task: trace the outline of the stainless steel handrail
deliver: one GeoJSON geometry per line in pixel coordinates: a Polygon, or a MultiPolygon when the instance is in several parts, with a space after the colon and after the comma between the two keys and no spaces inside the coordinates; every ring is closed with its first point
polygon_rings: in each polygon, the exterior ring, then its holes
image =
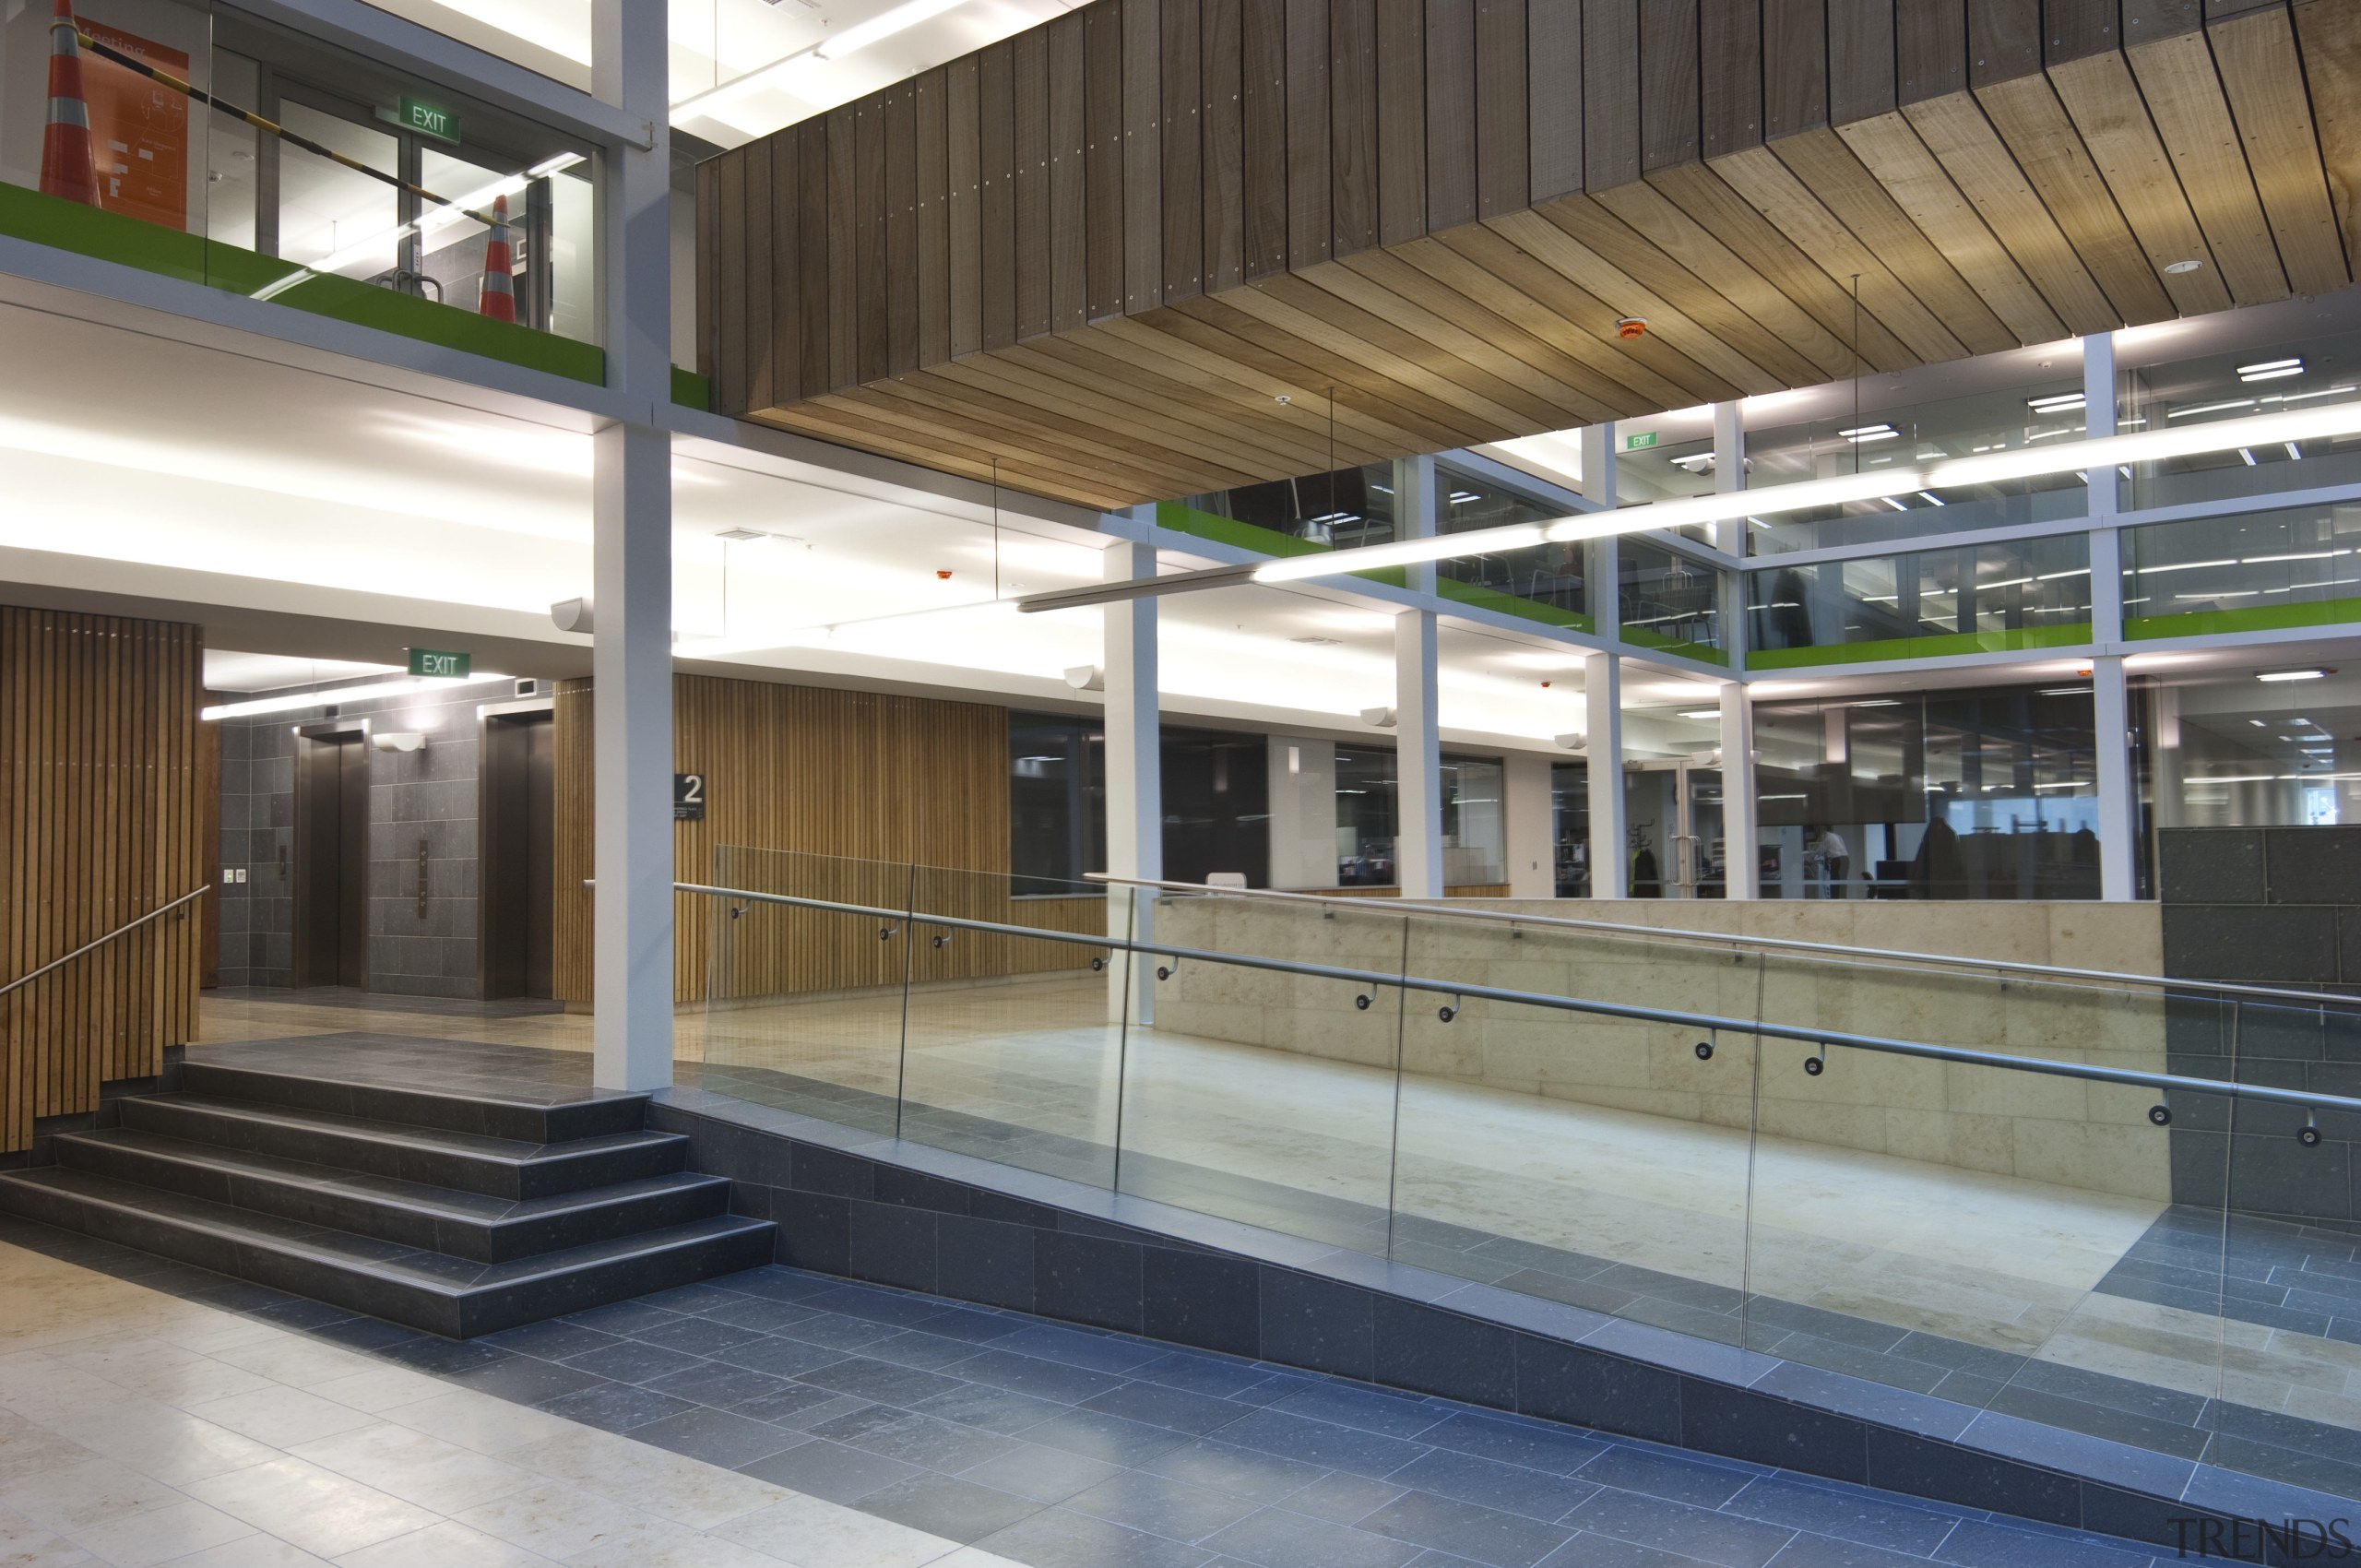
{"type": "Polygon", "coordinates": [[[120,926],[70,952],[0,986],[0,997],[21,987],[138,927],[201,897],[211,888],[208,885],[184,895],[120,926]]]}
{"type": "Polygon", "coordinates": [[[1768,949],[1832,956],[1834,960],[1875,960],[1862,967],[1962,969],[2028,975],[2038,979],[2266,998],[2361,1008],[2361,997],[2232,982],[2192,980],[1995,959],[1820,943],[1790,939],[1461,907],[1396,898],[1349,897],[1269,889],[1241,888],[1087,873],[1084,879],[1103,885],[1351,909],[1367,913],[1406,910],[1459,920],[1514,925],[1583,930],[1634,940],[1662,938],[1730,948],[1768,949]]]}
{"type": "Polygon", "coordinates": [[[1479,999],[1560,1011],[1678,1025],[1687,1028],[1784,1039],[2093,1081],[2276,1103],[2307,1109],[2361,1112],[2361,1099],[2036,1058],[1774,1023],[1572,998],[1427,978],[1042,929],[922,911],[677,882],[676,891],[1078,945],[1305,976],[1462,999],[1479,999]]]}

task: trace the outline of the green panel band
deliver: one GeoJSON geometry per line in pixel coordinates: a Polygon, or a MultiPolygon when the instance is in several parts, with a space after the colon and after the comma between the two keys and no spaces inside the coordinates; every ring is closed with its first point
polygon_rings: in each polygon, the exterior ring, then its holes
{"type": "Polygon", "coordinates": [[[2124,635],[2128,640],[2193,636],[2215,636],[2238,632],[2304,627],[2361,622],[2361,598],[2342,598],[2160,616],[2127,617],[2124,635]]]}
{"type": "Polygon", "coordinates": [[[2034,627],[1828,645],[1821,647],[1750,651],[1747,660],[1748,669],[1779,669],[1945,657],[1981,652],[2006,651],[2086,645],[2092,638],[2088,624],[2049,627],[2034,627]]]}

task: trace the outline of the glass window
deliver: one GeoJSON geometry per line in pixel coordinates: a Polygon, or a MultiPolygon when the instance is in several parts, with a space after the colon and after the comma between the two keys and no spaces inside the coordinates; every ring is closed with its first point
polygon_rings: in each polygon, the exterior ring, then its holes
{"type": "MultiPolygon", "coordinates": [[[[2076,377],[1916,405],[1869,410],[1809,422],[1749,430],[1746,437],[1747,489],[1757,489],[2082,438],[2084,433],[2081,381],[2076,377]]],[[[1749,552],[1769,554],[2082,516],[2086,506],[2084,481],[2070,471],[1984,485],[1964,485],[1748,521],[1749,552]]]]}
{"type": "MultiPolygon", "coordinates": [[[[2321,408],[2361,398],[2361,332],[2343,330],[2289,343],[2257,346],[2128,370],[2120,376],[2119,431],[2169,430],[2289,410],[2321,408]]],[[[2361,478],[2361,434],[2193,455],[2127,469],[2129,507],[2147,507],[2352,481],[2361,478]]]]}
{"type": "Polygon", "coordinates": [[[2152,896],[2154,836],[2167,828],[2325,825],[2361,822],[2361,672],[2295,664],[2294,669],[2319,668],[2324,671],[2314,678],[2258,680],[2257,674],[2284,674],[2290,667],[2184,675],[2166,673],[2134,678],[2131,694],[2134,758],[2142,794],[2142,896],[2152,896]]]}
{"type": "Polygon", "coordinates": [[[1375,464],[1184,497],[1180,505],[1208,517],[1226,519],[1313,543],[1341,548],[1392,540],[1394,535],[1393,471],[1391,464],[1375,464]]]}
{"type": "Polygon", "coordinates": [[[1564,898],[1590,896],[1588,773],[1586,761],[1554,763],[1551,768],[1555,877],[1555,897],[1564,898]]]}
{"type": "MultiPolygon", "coordinates": [[[[1546,544],[1445,560],[1436,563],[1439,591],[1447,597],[1525,614],[1532,606],[1556,612],[1545,618],[1586,630],[1592,625],[1586,594],[1584,548],[1579,542],[1546,544]],[[1518,601],[1515,605],[1499,603],[1498,595],[1518,601]]],[[[1456,533],[1503,526],[1548,524],[1565,517],[1565,510],[1452,466],[1437,464],[1437,481],[1442,493],[1441,532],[1456,533]]]]}
{"type": "Polygon", "coordinates": [[[1762,897],[2017,899],[2096,898],[2099,877],[2092,692],[2087,679],[2045,686],[1964,689],[1755,705],[1762,897]]]}
{"type": "Polygon", "coordinates": [[[1094,719],[1011,712],[1009,719],[1011,835],[1011,867],[1015,895],[1069,893],[1086,873],[1106,870],[1104,729],[1094,719]]]}
{"type": "Polygon", "coordinates": [[[1396,833],[1397,787],[1394,753],[1338,746],[1335,755],[1336,886],[1395,886],[1394,847],[1396,833]]]}
{"type": "Polygon", "coordinates": [[[1172,880],[1203,884],[1215,873],[1242,874],[1251,887],[1269,886],[1269,787],[1265,736],[1168,729],[1161,739],[1164,876],[1172,880]]]}
{"type": "Polygon", "coordinates": [[[2361,503],[2341,503],[2254,514],[2236,514],[2123,529],[2123,598],[2127,636],[2139,637],[2259,629],[2361,619],[2361,503]]]}
{"type": "Polygon", "coordinates": [[[1842,661],[1827,650],[1888,644],[1887,658],[2079,644],[2087,640],[2091,612],[2088,535],[2075,533],[1951,549],[1762,569],[1747,574],[1751,642],[1750,667],[1767,668],[1842,661]]]}
{"type": "Polygon", "coordinates": [[[1501,885],[1506,882],[1504,766],[1501,761],[1445,757],[1442,765],[1442,836],[1445,888],[1501,885]]]}
{"type": "Polygon", "coordinates": [[[1623,640],[1635,645],[1695,655],[1720,649],[1722,573],[1715,568],[1636,536],[1624,536],[1618,551],[1619,577],[1619,610],[1623,640]]]}

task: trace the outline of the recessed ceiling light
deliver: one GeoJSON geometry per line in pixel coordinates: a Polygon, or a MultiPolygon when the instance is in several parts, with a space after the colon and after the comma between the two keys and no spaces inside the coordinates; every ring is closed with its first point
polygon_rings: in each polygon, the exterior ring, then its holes
{"type": "Polygon", "coordinates": [[[2323,678],[2331,671],[2320,667],[2257,672],[2256,678],[2259,682],[2271,683],[2294,682],[2323,678]]]}
{"type": "Polygon", "coordinates": [[[2165,273],[2173,275],[2186,275],[2201,270],[2204,264],[2201,259],[2190,258],[2179,260],[2167,264],[2164,269],[2165,273]]]}

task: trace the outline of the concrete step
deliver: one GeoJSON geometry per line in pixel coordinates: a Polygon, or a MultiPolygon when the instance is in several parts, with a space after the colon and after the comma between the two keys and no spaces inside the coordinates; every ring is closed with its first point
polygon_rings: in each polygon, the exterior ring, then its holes
{"type": "Polygon", "coordinates": [[[647,1094],[585,1089],[578,1098],[552,1100],[504,1098],[493,1090],[480,1094],[425,1089],[349,1075],[318,1076],[260,1066],[193,1060],[183,1064],[179,1087],[187,1093],[215,1099],[229,1099],[542,1144],[629,1132],[642,1126],[647,1094]]]}

